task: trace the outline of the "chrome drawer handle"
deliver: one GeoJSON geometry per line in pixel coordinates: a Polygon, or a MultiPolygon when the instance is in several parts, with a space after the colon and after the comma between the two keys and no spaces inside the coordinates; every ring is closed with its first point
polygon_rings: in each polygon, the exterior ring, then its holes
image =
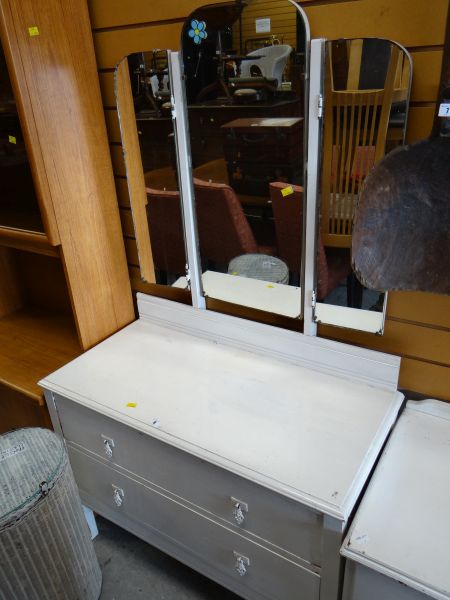
{"type": "Polygon", "coordinates": [[[105,454],[108,458],[112,458],[113,456],[113,449],[115,445],[113,439],[107,437],[102,434],[101,435],[102,440],[103,438],[104,450],[105,454]]]}
{"type": "Polygon", "coordinates": [[[113,498],[115,503],[119,508],[123,503],[124,495],[124,491],[120,488],[117,487],[113,485],[113,498]]]}
{"type": "Polygon", "coordinates": [[[105,453],[108,458],[111,458],[113,455],[113,450],[109,442],[105,440],[104,443],[105,453]]]}
{"type": "Polygon", "coordinates": [[[248,511],[248,504],[237,499],[238,498],[230,497],[233,504],[233,516],[235,520],[238,525],[242,525],[245,520],[245,515],[248,511]]]}
{"type": "Polygon", "coordinates": [[[236,572],[241,576],[242,576],[246,575],[250,562],[249,558],[246,557],[234,551],[234,555],[236,559],[235,568],[236,572]]]}
{"type": "Polygon", "coordinates": [[[240,505],[236,504],[233,510],[233,514],[234,518],[238,525],[240,525],[244,522],[245,518],[244,514],[240,505]]]}

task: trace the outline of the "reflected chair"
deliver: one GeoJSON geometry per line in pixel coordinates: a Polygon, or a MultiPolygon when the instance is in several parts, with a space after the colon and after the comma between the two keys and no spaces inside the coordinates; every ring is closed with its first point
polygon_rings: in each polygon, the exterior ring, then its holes
{"type": "Polygon", "coordinates": [[[242,254],[255,253],[274,255],[275,247],[258,245],[245,215],[241,204],[234,190],[227,184],[206,182],[195,178],[194,183],[197,223],[202,262],[205,266],[212,265],[216,268],[222,268],[226,269],[230,260],[242,254]]]}
{"type": "Polygon", "coordinates": [[[364,90],[335,90],[333,82],[333,64],[331,46],[328,47],[327,67],[325,87],[325,114],[321,193],[321,231],[322,241],[325,246],[350,248],[354,211],[362,183],[372,166],[384,156],[389,119],[393,99],[394,85],[398,69],[400,49],[394,44],[391,48],[384,88],[364,90]]]}
{"type": "Polygon", "coordinates": [[[246,57],[256,57],[260,56],[261,58],[254,60],[246,60],[242,62],[241,69],[241,78],[251,78],[255,71],[263,77],[269,80],[277,80],[277,87],[281,87],[283,73],[292,50],[292,46],[285,44],[281,44],[260,48],[249,53],[246,57]]]}
{"type": "Polygon", "coordinates": [[[180,202],[180,196],[178,191],[169,191],[146,188],[147,196],[147,214],[153,258],[155,269],[159,274],[159,279],[163,279],[169,275],[184,275],[186,266],[186,254],[180,202]]]}
{"type": "MultiPolygon", "coordinates": [[[[303,187],[291,185],[293,193],[283,196],[282,191],[287,188],[288,184],[280,182],[274,182],[269,185],[275,224],[277,242],[278,256],[288,265],[291,275],[291,279],[299,278],[301,269],[301,259],[303,243],[303,187]]],[[[331,248],[325,249],[320,236],[319,235],[317,262],[317,299],[322,300],[345,279],[351,274],[350,260],[350,253],[349,249],[331,248]]],[[[347,288],[347,295],[350,300],[351,289],[347,288]]]]}

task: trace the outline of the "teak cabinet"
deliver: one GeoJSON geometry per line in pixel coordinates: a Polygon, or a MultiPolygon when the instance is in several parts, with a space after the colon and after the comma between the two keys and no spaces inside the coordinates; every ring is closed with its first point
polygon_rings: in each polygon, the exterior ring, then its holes
{"type": "Polygon", "coordinates": [[[29,0],[0,0],[0,33],[3,50],[0,98],[0,382],[0,431],[19,426],[49,424],[42,393],[36,384],[39,379],[133,320],[134,314],[101,99],[88,11],[85,1],[29,0]]]}

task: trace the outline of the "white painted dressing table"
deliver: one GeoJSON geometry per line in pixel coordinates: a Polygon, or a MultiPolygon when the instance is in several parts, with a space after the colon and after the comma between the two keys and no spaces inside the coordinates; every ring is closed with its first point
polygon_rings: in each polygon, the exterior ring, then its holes
{"type": "Polygon", "coordinates": [[[138,294],[140,319],[42,381],[54,427],[65,439],[83,502],[94,510],[249,600],[334,600],[338,599],[342,565],[339,553],[346,524],[399,411],[403,398],[396,390],[399,367],[398,358],[235,318],[138,294]]]}
{"type": "Polygon", "coordinates": [[[342,548],[342,554],[347,558],[343,600],[446,600],[450,599],[450,571],[449,567],[450,537],[450,405],[435,399],[418,402],[408,402],[391,436],[360,505],[342,548]]]}

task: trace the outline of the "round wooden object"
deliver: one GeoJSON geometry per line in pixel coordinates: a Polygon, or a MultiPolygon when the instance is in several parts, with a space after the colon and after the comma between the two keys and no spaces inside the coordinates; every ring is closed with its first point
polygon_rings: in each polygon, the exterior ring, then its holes
{"type": "Polygon", "coordinates": [[[396,290],[411,290],[450,294],[450,138],[433,138],[393,151],[377,164],[366,178],[355,213],[352,241],[352,266],[358,278],[364,286],[381,291],[396,290]]]}
{"type": "Polygon", "coordinates": [[[102,578],[77,489],[62,439],[49,430],[37,428],[26,428],[0,435],[0,600],[96,600],[100,594],[102,578]]]}

